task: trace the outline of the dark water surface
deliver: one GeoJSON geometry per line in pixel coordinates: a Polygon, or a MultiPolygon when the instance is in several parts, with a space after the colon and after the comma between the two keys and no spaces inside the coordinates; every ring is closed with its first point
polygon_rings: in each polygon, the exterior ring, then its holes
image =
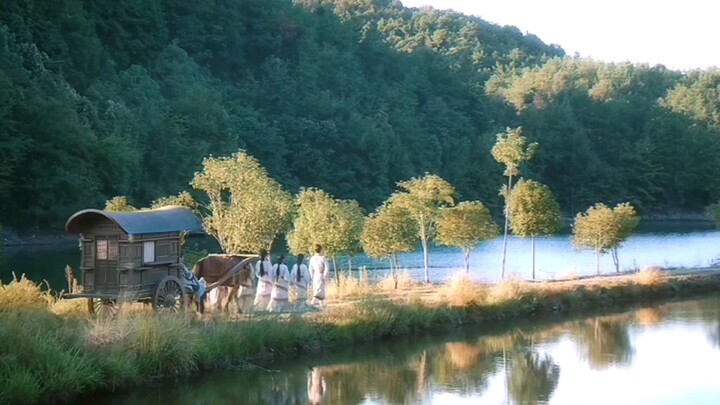
{"type": "Polygon", "coordinates": [[[340,348],[337,354],[304,359],[293,363],[269,365],[249,371],[222,371],[191,379],[175,381],[125,393],[87,399],[88,403],[119,404],[309,404],[592,404],[720,404],[720,294],[714,297],[661,304],[620,313],[552,323],[514,323],[502,329],[488,330],[469,330],[451,335],[414,337],[366,346],[340,348]]]}

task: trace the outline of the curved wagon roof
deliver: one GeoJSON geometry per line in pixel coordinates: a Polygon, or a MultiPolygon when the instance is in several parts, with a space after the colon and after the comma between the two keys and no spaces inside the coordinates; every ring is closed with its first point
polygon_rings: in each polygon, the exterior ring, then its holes
{"type": "Polygon", "coordinates": [[[66,223],[65,228],[68,233],[79,233],[90,224],[100,218],[106,218],[114,222],[126,233],[130,235],[138,235],[158,233],[186,231],[193,232],[203,232],[202,223],[198,217],[186,208],[178,206],[166,206],[158,209],[128,212],[118,212],[89,209],[82,210],[72,215],[66,223]]]}

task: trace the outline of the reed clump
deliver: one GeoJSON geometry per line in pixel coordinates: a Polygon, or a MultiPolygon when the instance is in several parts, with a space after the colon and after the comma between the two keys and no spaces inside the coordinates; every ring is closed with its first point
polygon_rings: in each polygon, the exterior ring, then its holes
{"type": "Polygon", "coordinates": [[[471,280],[469,276],[464,273],[459,273],[454,275],[445,283],[441,289],[441,293],[446,301],[452,306],[458,307],[463,306],[478,305],[484,301],[485,295],[485,291],[476,283],[471,280]]]}
{"type": "Polygon", "coordinates": [[[661,283],[663,277],[663,273],[661,269],[657,267],[646,267],[638,271],[635,275],[635,279],[637,283],[644,286],[648,286],[657,285],[661,283]]]}
{"type": "Polygon", "coordinates": [[[26,278],[24,273],[19,279],[13,271],[13,279],[9,284],[4,284],[0,280],[0,312],[21,309],[42,309],[47,308],[50,303],[54,301],[49,292],[49,287],[45,283],[46,288],[44,291],[41,284],[32,281],[26,278]]]}
{"type": "Polygon", "coordinates": [[[394,274],[390,273],[384,277],[379,279],[376,283],[377,288],[382,291],[405,290],[416,287],[420,284],[413,279],[410,273],[407,269],[399,270],[394,274]]]}

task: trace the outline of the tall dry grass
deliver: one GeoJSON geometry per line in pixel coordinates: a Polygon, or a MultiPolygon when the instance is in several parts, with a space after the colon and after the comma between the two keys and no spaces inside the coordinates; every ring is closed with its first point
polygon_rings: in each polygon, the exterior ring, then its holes
{"type": "Polygon", "coordinates": [[[26,278],[24,273],[19,279],[13,271],[13,279],[9,284],[4,284],[0,280],[0,311],[7,311],[19,309],[46,309],[54,300],[52,296],[49,292],[49,285],[46,283],[42,284],[34,282],[26,278]]]}
{"type": "Polygon", "coordinates": [[[450,278],[441,288],[441,294],[444,300],[453,306],[461,306],[478,305],[484,300],[484,292],[480,285],[471,280],[465,273],[457,273],[450,278]]]}
{"type": "Polygon", "coordinates": [[[420,282],[413,279],[408,269],[404,269],[402,270],[398,270],[394,276],[391,272],[384,277],[379,279],[376,283],[377,288],[382,291],[405,290],[411,289],[420,286],[420,282]]]}
{"type": "Polygon", "coordinates": [[[638,284],[646,286],[657,285],[661,283],[663,278],[663,274],[662,270],[658,267],[645,267],[635,274],[634,278],[637,283],[638,284]]]}
{"type": "Polygon", "coordinates": [[[498,304],[504,302],[513,302],[518,300],[526,293],[527,289],[526,283],[517,277],[511,277],[501,281],[491,286],[488,292],[487,301],[490,304],[498,304]]]}
{"type": "MultiPolygon", "coordinates": [[[[123,387],[157,377],[189,373],[201,369],[241,363],[260,353],[291,354],[330,345],[338,346],[436,328],[444,328],[480,320],[491,321],[531,315],[544,308],[552,308],[552,302],[545,302],[537,284],[524,282],[515,278],[492,285],[475,283],[463,274],[454,277],[438,289],[414,283],[407,272],[400,274],[398,287],[406,289],[397,293],[417,298],[406,301],[385,299],[393,296],[394,282],[391,276],[374,283],[362,272],[352,277],[342,276],[340,286],[328,285],[329,297],[355,297],[348,305],[329,306],[324,311],[278,315],[264,314],[250,318],[208,317],[198,320],[194,314],[159,314],[146,310],[124,310],[125,306],[112,318],[87,316],[86,300],[55,301],[47,289],[22,277],[0,287],[0,382],[0,403],[26,403],[69,400],[75,395],[90,390],[123,387]],[[427,294],[445,295],[439,304],[428,304],[427,294]]],[[[603,300],[616,295],[641,294],[654,289],[622,288],[636,284],[661,283],[666,280],[658,269],[647,269],[622,284],[605,286],[603,300]]],[[[592,299],[593,289],[580,290],[575,286],[554,293],[552,299],[592,299]]],[[[607,302],[596,298],[595,303],[607,302]]]]}

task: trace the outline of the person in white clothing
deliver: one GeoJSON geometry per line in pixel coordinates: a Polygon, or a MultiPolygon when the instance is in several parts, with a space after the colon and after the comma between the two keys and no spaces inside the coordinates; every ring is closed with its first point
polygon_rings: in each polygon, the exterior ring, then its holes
{"type": "Polygon", "coordinates": [[[277,263],[273,266],[274,284],[271,291],[271,299],[268,307],[268,311],[273,312],[283,312],[288,305],[288,292],[290,275],[288,271],[287,265],[284,264],[285,255],[279,255],[277,263]]]}
{"type": "Polygon", "coordinates": [[[270,301],[270,297],[274,282],[272,268],[272,264],[270,261],[270,257],[266,249],[260,251],[260,260],[257,267],[256,274],[258,281],[254,304],[257,310],[266,310],[270,301]]]}
{"type": "Polygon", "coordinates": [[[307,292],[308,284],[311,278],[308,268],[303,262],[305,257],[302,253],[297,256],[297,263],[292,268],[290,278],[292,287],[295,293],[296,301],[296,309],[301,310],[305,309],[307,302],[307,292]]]}
{"type": "Polygon", "coordinates": [[[309,270],[312,278],[313,286],[313,299],[311,303],[313,305],[318,305],[322,307],[325,299],[325,280],[329,271],[327,261],[323,253],[322,245],[315,245],[315,254],[310,258],[309,265],[309,270]]]}
{"type": "Polygon", "coordinates": [[[310,404],[314,405],[318,405],[322,403],[326,393],[326,383],[324,377],[320,373],[318,367],[313,367],[308,374],[308,400],[310,404]]]}
{"type": "Polygon", "coordinates": [[[253,310],[253,302],[256,292],[254,287],[255,277],[251,264],[246,264],[247,268],[240,272],[236,279],[236,283],[238,288],[236,300],[237,312],[248,316],[252,314],[253,310]]]}

